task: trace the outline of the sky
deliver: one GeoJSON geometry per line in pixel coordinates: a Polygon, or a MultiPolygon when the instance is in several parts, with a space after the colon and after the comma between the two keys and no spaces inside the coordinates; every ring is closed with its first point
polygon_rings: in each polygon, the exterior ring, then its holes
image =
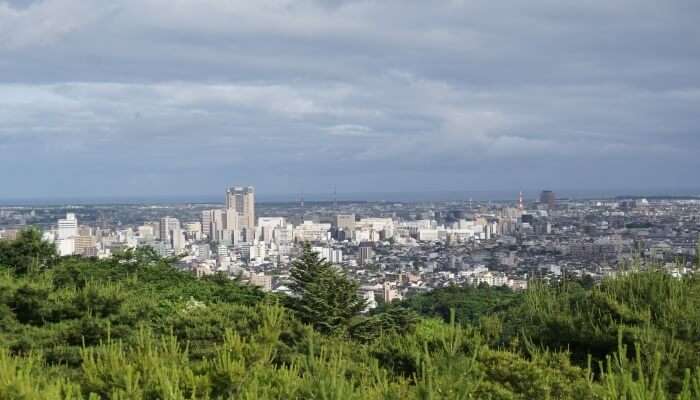
{"type": "Polygon", "coordinates": [[[442,191],[599,190],[626,192],[633,190],[700,190],[700,2],[694,0],[491,1],[345,0],[0,0],[0,198],[196,196],[218,194],[231,185],[254,185],[260,194],[330,193],[335,189],[341,198],[352,193],[434,192],[442,191]]]}

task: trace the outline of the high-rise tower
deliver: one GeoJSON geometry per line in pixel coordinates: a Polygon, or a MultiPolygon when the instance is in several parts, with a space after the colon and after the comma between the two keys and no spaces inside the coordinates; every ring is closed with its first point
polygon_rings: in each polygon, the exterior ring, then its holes
{"type": "Polygon", "coordinates": [[[240,227],[245,229],[247,235],[251,234],[255,232],[255,200],[254,187],[249,186],[247,187],[232,187],[226,190],[226,205],[227,213],[235,212],[238,216],[238,223],[240,227]]]}

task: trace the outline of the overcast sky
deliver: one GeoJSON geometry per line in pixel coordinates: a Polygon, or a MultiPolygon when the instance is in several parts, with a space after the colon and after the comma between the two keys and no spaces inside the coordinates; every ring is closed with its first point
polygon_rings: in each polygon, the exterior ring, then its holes
{"type": "Polygon", "coordinates": [[[0,0],[0,197],[152,196],[220,193],[229,184],[254,184],[260,193],[328,193],[336,184],[338,193],[455,190],[615,189],[700,188],[700,0],[474,1],[379,0],[375,1],[312,0],[0,0]]]}

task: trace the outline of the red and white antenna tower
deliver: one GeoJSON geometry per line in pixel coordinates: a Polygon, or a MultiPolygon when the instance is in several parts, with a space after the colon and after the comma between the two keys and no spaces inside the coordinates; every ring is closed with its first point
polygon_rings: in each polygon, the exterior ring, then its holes
{"type": "Polygon", "coordinates": [[[518,206],[520,211],[523,211],[524,209],[523,197],[523,193],[521,190],[519,193],[519,199],[518,206]]]}

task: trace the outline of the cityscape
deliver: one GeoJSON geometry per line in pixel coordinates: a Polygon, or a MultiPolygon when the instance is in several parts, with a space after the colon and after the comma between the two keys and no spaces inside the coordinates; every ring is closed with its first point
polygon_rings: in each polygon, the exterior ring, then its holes
{"type": "Polygon", "coordinates": [[[0,0],[0,400],[700,400],[700,0],[489,1],[483,0],[0,0]]]}
{"type": "Polygon", "coordinates": [[[290,294],[289,265],[307,244],[322,257],[359,282],[362,296],[368,300],[367,311],[377,306],[450,285],[485,285],[525,290],[530,280],[588,279],[594,282],[629,270],[634,262],[665,269],[670,275],[678,277],[691,273],[700,248],[700,198],[655,198],[559,199],[554,191],[544,189],[537,199],[524,199],[521,191],[514,201],[388,202],[357,202],[343,201],[283,203],[257,203],[253,186],[232,186],[222,194],[223,204],[88,205],[43,207],[20,206],[0,208],[0,239],[13,239],[25,225],[42,226],[44,239],[54,244],[59,255],[105,258],[128,249],[147,246],[163,257],[175,257],[177,267],[199,276],[219,274],[257,286],[268,292],[290,294]]]}

